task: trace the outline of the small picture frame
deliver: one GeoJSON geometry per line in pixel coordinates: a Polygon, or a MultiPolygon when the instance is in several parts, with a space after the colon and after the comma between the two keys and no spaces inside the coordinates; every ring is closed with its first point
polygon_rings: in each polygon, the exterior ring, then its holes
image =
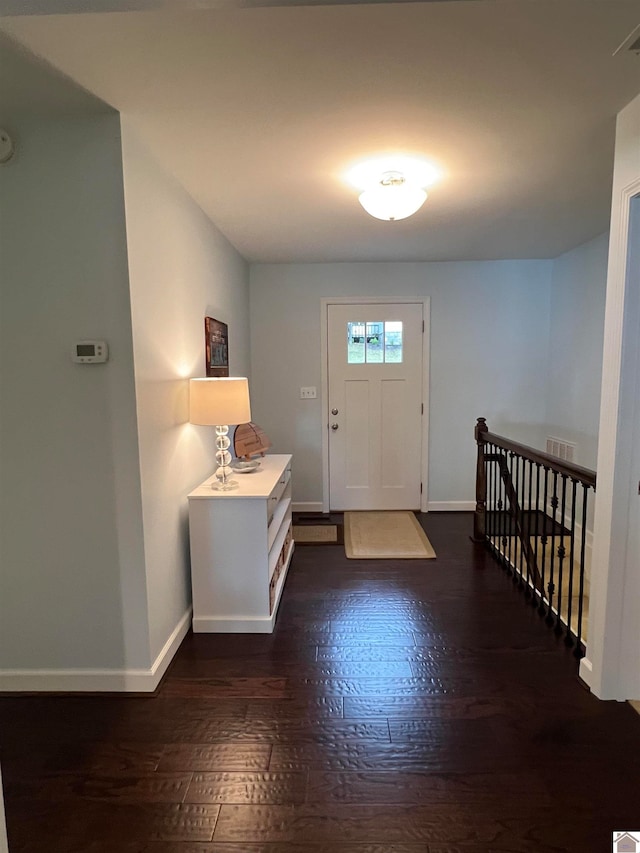
{"type": "Polygon", "coordinates": [[[228,325],[211,317],[205,317],[205,339],[206,377],[229,377],[228,339],[228,325]]]}

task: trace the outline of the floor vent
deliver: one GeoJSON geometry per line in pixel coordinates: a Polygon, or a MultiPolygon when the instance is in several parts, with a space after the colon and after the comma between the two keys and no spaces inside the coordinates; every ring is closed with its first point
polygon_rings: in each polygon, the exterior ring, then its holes
{"type": "Polygon", "coordinates": [[[548,436],[546,442],[546,452],[563,460],[570,462],[574,462],[576,454],[576,444],[568,441],[551,436],[548,436]]]}

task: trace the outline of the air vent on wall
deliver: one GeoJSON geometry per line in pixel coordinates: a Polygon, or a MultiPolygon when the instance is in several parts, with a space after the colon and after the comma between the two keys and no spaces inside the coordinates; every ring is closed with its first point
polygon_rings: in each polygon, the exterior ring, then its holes
{"type": "Polygon", "coordinates": [[[546,452],[563,460],[570,462],[574,462],[577,448],[575,443],[569,442],[565,440],[550,436],[548,436],[546,442],[546,452]]]}

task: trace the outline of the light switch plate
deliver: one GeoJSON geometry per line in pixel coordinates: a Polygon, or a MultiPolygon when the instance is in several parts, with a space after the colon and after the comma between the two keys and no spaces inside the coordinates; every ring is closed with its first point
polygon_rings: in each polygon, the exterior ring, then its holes
{"type": "Polygon", "coordinates": [[[300,399],[317,399],[317,391],[315,386],[310,386],[308,387],[300,387],[300,399]]]}

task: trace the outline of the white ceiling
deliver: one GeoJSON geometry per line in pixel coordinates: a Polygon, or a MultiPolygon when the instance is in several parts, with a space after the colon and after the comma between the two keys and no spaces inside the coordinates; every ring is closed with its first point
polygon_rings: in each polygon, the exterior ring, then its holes
{"type": "Polygon", "coordinates": [[[249,261],[403,261],[552,257],[602,232],[608,225],[615,114],[640,91],[640,57],[627,52],[611,55],[640,21],[639,0],[456,0],[449,2],[298,6],[7,17],[0,27],[96,95],[130,117],[157,160],[177,177],[232,243],[249,261]],[[407,220],[389,223],[371,219],[357,203],[357,191],[342,179],[347,168],[362,158],[393,151],[433,159],[446,173],[418,214],[407,220]]]}

